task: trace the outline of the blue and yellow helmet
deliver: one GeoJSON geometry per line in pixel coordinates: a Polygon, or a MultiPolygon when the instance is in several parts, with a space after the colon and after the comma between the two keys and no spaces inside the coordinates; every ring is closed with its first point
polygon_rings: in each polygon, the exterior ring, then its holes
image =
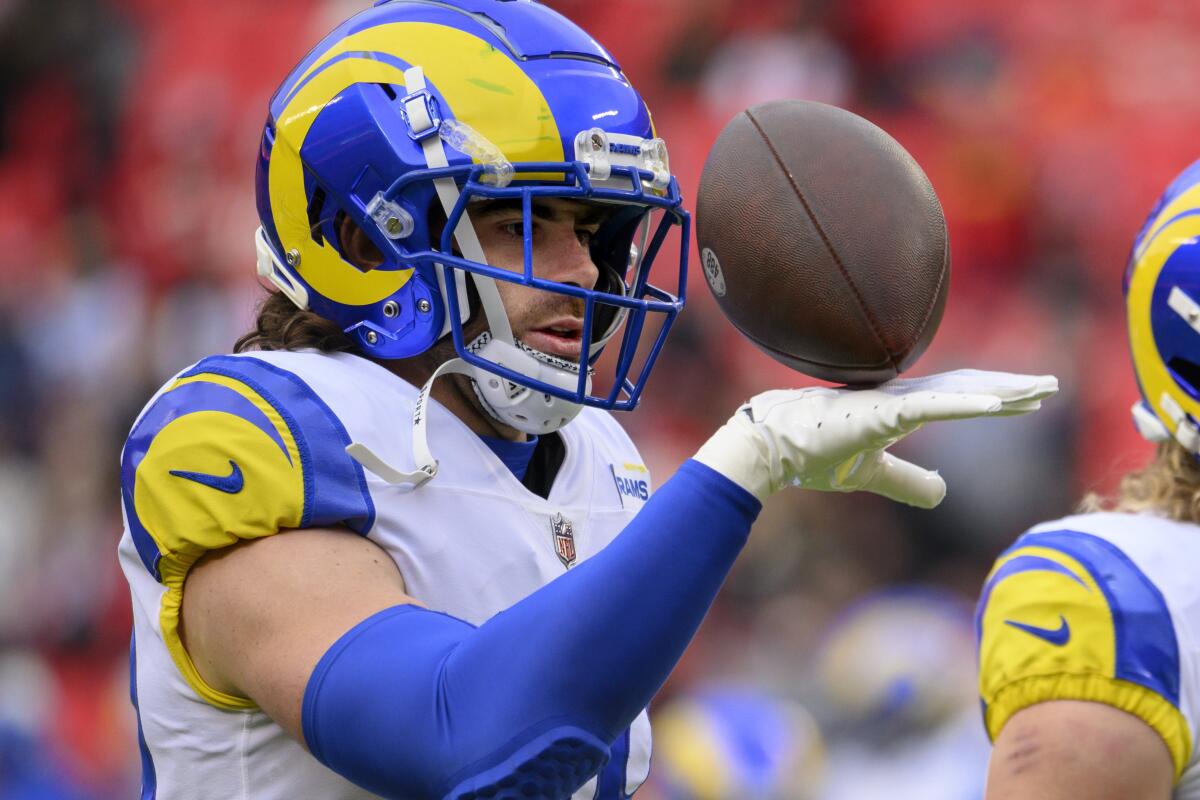
{"type": "Polygon", "coordinates": [[[800,704],[755,686],[711,685],[676,697],[657,710],[654,724],[655,762],[650,795],[670,800],[802,800],[819,796],[826,766],[825,742],[812,715],[800,704]]]}
{"type": "Polygon", "coordinates": [[[284,81],[272,100],[257,165],[258,272],[298,304],[341,326],[366,356],[395,360],[423,353],[444,336],[451,336],[460,359],[500,380],[492,405],[504,405],[514,392],[621,410],[634,407],[671,324],[682,307],[690,224],[662,140],[656,137],[648,110],[609,53],[571,21],[532,0],[386,0],[348,20],[319,43],[284,81]],[[554,359],[500,358],[492,348],[464,340],[463,326],[476,306],[486,313],[490,337],[515,344],[494,284],[498,279],[575,297],[584,315],[583,363],[565,365],[554,359]],[[542,280],[532,272],[531,201],[550,196],[610,204],[613,210],[589,246],[603,278],[594,288],[542,280]],[[489,267],[470,223],[469,203],[481,199],[521,201],[525,215],[525,273],[489,267]],[[347,217],[365,232],[385,257],[382,266],[364,271],[342,253],[337,230],[347,217]],[[669,291],[649,284],[649,270],[669,234],[680,235],[678,268],[669,273],[669,291]],[[618,353],[601,391],[591,381],[601,349],[624,327],[618,353]]]}
{"type": "Polygon", "coordinates": [[[975,698],[975,639],[971,624],[970,604],[966,599],[932,586],[902,585],[877,591],[856,600],[832,621],[815,655],[815,677],[821,700],[821,718],[831,728],[864,741],[881,743],[919,734],[941,726],[973,706],[975,698]]]}
{"type": "Polygon", "coordinates": [[[1133,362],[1142,398],[1132,409],[1139,432],[1152,441],[1175,440],[1195,455],[1200,453],[1200,258],[1200,160],[1187,168],[1168,186],[1135,240],[1123,281],[1133,362]]]}

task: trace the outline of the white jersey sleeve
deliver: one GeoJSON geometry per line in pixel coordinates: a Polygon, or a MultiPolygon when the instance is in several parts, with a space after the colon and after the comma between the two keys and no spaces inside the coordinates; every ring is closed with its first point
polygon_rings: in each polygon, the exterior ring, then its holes
{"type": "Polygon", "coordinates": [[[1093,513],[1034,527],[998,558],[982,589],[976,616],[979,643],[980,692],[988,735],[994,739],[1017,710],[1054,699],[1105,703],[1138,717],[1160,735],[1171,755],[1178,782],[1190,781],[1195,768],[1197,667],[1198,644],[1193,627],[1200,619],[1200,588],[1180,563],[1195,565],[1200,554],[1200,528],[1147,515],[1093,513]]]}
{"type": "Polygon", "coordinates": [[[349,440],[344,428],[321,399],[293,374],[255,358],[222,356],[205,359],[170,382],[147,407],[131,431],[122,454],[122,499],[129,535],[144,568],[166,592],[152,588],[141,598],[158,620],[164,641],[182,675],[202,699],[228,710],[254,707],[249,700],[217,691],[203,681],[182,644],[178,630],[183,587],[189,569],[207,552],[223,549],[240,541],[265,537],[286,529],[344,525],[364,535],[372,527],[375,511],[362,468],[343,452],[349,440]]]}

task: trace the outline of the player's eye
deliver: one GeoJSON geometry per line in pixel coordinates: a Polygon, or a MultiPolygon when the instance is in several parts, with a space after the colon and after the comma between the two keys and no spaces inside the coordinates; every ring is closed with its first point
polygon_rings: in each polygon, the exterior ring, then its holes
{"type": "Polygon", "coordinates": [[[591,244],[596,232],[594,229],[584,229],[576,229],[576,236],[581,245],[586,248],[590,247],[591,244]]]}

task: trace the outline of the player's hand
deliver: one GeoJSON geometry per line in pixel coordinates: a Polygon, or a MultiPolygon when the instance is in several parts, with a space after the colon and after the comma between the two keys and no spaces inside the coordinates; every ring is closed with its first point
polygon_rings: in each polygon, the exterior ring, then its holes
{"type": "Polygon", "coordinates": [[[975,370],[960,370],[921,378],[897,379],[868,390],[815,388],[768,391],[749,400],[700,450],[694,457],[763,499],[782,488],[792,485],[824,491],[870,491],[907,504],[929,509],[941,503],[947,489],[941,475],[886,453],[886,448],[928,422],[1026,414],[1038,409],[1042,400],[1058,391],[1057,378],[975,370]]]}

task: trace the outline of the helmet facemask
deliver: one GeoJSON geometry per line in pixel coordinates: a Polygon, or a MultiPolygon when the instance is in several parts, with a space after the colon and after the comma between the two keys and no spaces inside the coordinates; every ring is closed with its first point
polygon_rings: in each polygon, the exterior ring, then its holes
{"type": "MultiPolygon", "coordinates": [[[[577,136],[577,161],[509,164],[497,148],[466,124],[448,121],[431,122],[436,113],[409,111],[431,126],[420,139],[430,168],[408,173],[378,195],[366,211],[379,235],[372,237],[408,265],[432,265],[443,288],[445,327],[487,410],[505,424],[530,434],[550,433],[570,421],[584,404],[620,410],[634,407],[671,323],[681,308],[684,288],[686,248],[681,245],[679,278],[673,294],[649,284],[649,269],[672,230],[678,227],[686,241],[690,221],[681,207],[677,184],[668,174],[662,140],[609,142],[604,132],[594,128],[577,136]],[[592,257],[602,278],[588,287],[548,280],[534,273],[534,206],[549,197],[601,204],[612,209],[592,242],[592,257]],[[515,338],[497,285],[503,281],[567,298],[583,309],[581,340],[586,343],[576,360],[536,350],[515,338]],[[524,231],[523,263],[519,271],[489,264],[471,220],[471,208],[491,200],[519,204],[524,231]],[[432,183],[447,219],[437,245],[425,250],[398,249],[400,238],[385,235],[398,225],[386,210],[404,208],[403,198],[423,186],[432,183]],[[619,351],[601,395],[593,386],[594,368],[604,349],[621,331],[619,351]],[[471,316],[468,289],[476,296],[487,325],[486,334],[468,337],[465,326],[471,316]],[[447,154],[455,149],[481,163],[449,167],[447,154]],[[639,348],[646,330],[657,330],[654,340],[639,348]],[[661,324],[646,324],[655,317],[661,324]]],[[[419,109],[431,102],[410,69],[405,107],[419,109]]]]}

